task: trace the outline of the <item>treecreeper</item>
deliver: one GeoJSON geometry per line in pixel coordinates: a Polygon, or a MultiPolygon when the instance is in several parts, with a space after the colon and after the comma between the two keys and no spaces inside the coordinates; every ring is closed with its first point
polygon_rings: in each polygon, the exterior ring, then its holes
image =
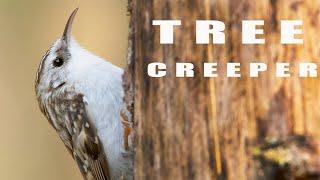
{"type": "Polygon", "coordinates": [[[130,124],[121,118],[121,112],[123,104],[122,69],[97,56],[83,48],[71,37],[71,28],[78,10],[77,8],[71,15],[67,23],[62,37],[54,43],[44,56],[41,62],[37,73],[35,89],[38,102],[41,110],[57,133],[76,162],[85,180],[102,180],[133,179],[133,151],[131,137],[132,136],[130,124]]]}

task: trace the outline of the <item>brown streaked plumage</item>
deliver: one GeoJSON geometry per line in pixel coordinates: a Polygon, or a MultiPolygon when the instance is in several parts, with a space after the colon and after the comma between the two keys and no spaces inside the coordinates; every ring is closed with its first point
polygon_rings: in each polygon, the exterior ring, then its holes
{"type": "Polygon", "coordinates": [[[86,179],[91,180],[91,179],[98,180],[107,180],[109,176],[109,172],[107,159],[100,141],[97,135],[96,128],[94,127],[86,108],[86,103],[84,100],[83,95],[66,91],[62,93],[55,93],[49,98],[47,104],[40,104],[41,109],[58,133],[68,150],[73,156],[76,161],[81,172],[86,179]]]}
{"type": "Polygon", "coordinates": [[[123,70],[82,48],[71,36],[71,27],[77,11],[77,8],[70,17],[67,24],[62,37],[56,41],[43,58],[41,62],[37,73],[36,88],[36,93],[41,110],[45,115],[58,134],[78,165],[81,172],[85,180],[104,180],[109,179],[113,180],[122,179],[130,180],[133,179],[133,154],[131,125],[124,119],[121,124],[121,118],[120,114],[123,104],[123,97],[122,78],[123,70]]]}
{"type": "MultiPolygon", "coordinates": [[[[105,180],[110,179],[109,167],[106,156],[104,152],[103,147],[97,134],[97,130],[90,116],[87,111],[83,95],[75,93],[71,87],[67,87],[60,91],[53,91],[51,87],[51,95],[45,98],[43,97],[37,91],[38,100],[41,111],[45,114],[50,123],[58,133],[61,139],[76,162],[84,178],[88,180],[105,180]]],[[[70,55],[67,51],[68,42],[70,41],[70,34],[72,23],[78,9],[76,9],[72,14],[69,19],[63,35],[65,42],[56,53],[64,59],[68,59],[70,55]]],[[[36,82],[36,88],[37,90],[41,78],[44,62],[50,53],[51,51],[51,47],[43,57],[37,73],[36,82]]],[[[57,89],[62,87],[66,83],[62,83],[57,89]]]]}

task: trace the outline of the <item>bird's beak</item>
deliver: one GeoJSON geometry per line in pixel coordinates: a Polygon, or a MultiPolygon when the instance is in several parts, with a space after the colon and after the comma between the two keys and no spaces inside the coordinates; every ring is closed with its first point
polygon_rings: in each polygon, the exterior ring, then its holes
{"type": "Polygon", "coordinates": [[[71,38],[71,33],[73,22],[77,13],[77,12],[79,8],[76,8],[72,13],[68,20],[67,24],[66,24],[64,32],[62,38],[65,42],[67,46],[69,46],[71,38]]]}

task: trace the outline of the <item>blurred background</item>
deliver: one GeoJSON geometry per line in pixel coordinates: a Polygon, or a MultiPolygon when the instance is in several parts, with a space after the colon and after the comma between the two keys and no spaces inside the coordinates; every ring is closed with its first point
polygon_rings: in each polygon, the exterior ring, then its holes
{"type": "Polygon", "coordinates": [[[34,91],[34,81],[39,62],[48,48],[62,33],[66,22],[71,12],[78,6],[80,7],[73,29],[73,34],[80,44],[87,49],[119,66],[124,67],[126,54],[127,42],[128,17],[126,9],[128,0],[82,0],[78,1],[68,0],[0,0],[0,119],[0,180],[7,180],[74,180],[80,180],[81,176],[75,164],[57,135],[39,110],[34,91]]]}

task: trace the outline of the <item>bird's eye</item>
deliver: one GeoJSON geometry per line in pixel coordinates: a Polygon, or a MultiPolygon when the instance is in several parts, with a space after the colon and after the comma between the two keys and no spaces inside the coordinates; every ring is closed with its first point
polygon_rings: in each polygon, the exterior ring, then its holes
{"type": "Polygon", "coordinates": [[[53,66],[56,67],[61,67],[64,63],[63,59],[58,57],[59,58],[56,58],[53,62],[53,66]]]}

